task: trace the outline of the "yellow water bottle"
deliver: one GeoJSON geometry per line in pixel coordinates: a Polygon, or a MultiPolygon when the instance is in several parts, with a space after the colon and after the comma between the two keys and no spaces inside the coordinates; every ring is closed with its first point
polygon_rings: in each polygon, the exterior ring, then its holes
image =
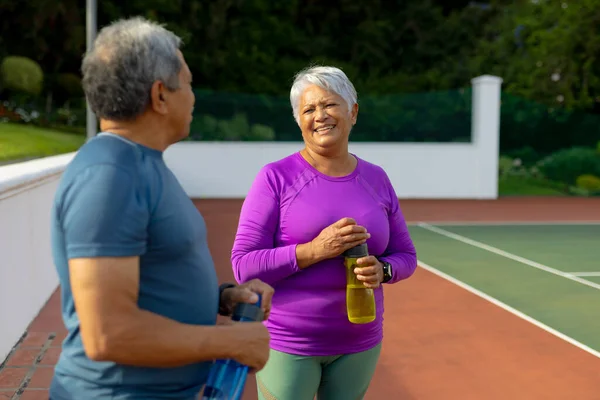
{"type": "Polygon", "coordinates": [[[362,281],[358,280],[354,270],[358,265],[356,261],[360,258],[368,256],[368,247],[366,243],[355,247],[344,252],[344,264],[346,268],[346,297],[347,313],[349,321],[356,324],[364,324],[374,321],[376,316],[376,308],[373,289],[365,287],[362,281]]]}

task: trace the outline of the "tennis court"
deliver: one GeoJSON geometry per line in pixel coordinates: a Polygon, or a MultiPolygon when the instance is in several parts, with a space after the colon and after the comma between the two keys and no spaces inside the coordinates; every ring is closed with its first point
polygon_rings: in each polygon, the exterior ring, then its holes
{"type": "Polygon", "coordinates": [[[479,290],[578,342],[577,345],[600,357],[600,223],[549,223],[466,224],[441,224],[417,223],[409,228],[418,248],[421,267],[442,273],[479,290]]]}
{"type": "MultiPolygon", "coordinates": [[[[510,399],[521,400],[554,399],[598,400],[600,370],[600,199],[568,198],[503,198],[491,201],[461,200],[402,200],[401,205],[417,248],[420,266],[410,279],[385,288],[384,340],[382,355],[365,400],[427,400],[510,399]]],[[[21,341],[3,365],[0,359],[0,397],[15,400],[47,399],[47,390],[65,331],[60,316],[60,296],[57,290],[29,327],[21,341]]],[[[195,200],[207,223],[209,244],[221,282],[233,280],[229,257],[238,221],[241,200],[195,200]]],[[[252,376],[248,382],[243,400],[256,400],[256,385],[252,376]]]]}
{"type": "MultiPolygon", "coordinates": [[[[505,198],[493,201],[402,200],[401,204],[417,248],[420,267],[412,278],[386,289],[384,341],[383,353],[367,399],[552,399],[598,399],[598,379],[600,375],[600,229],[600,199],[546,198],[505,198]]],[[[236,226],[240,201],[197,201],[209,227],[209,241],[222,279],[231,279],[228,257],[236,226]]],[[[254,382],[250,380],[244,399],[256,400],[254,382]]]]}

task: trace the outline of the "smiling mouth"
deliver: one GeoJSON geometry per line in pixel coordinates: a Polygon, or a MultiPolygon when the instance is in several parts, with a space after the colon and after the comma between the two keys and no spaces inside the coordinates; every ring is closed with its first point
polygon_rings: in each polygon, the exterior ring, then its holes
{"type": "Polygon", "coordinates": [[[321,135],[329,133],[335,126],[336,125],[324,125],[326,126],[322,126],[314,130],[314,132],[321,135]]]}

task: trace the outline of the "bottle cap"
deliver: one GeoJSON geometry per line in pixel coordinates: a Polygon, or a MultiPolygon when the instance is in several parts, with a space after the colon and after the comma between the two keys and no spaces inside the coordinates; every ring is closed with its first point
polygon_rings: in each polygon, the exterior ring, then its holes
{"type": "Polygon", "coordinates": [[[255,304],[243,303],[238,303],[235,308],[232,314],[232,320],[243,320],[262,321],[264,317],[264,312],[261,307],[261,301],[262,299],[260,294],[258,294],[259,300],[255,304]]]}
{"type": "Polygon", "coordinates": [[[366,243],[359,245],[347,250],[343,253],[344,257],[349,258],[356,258],[365,257],[369,255],[368,252],[368,247],[366,243]]]}

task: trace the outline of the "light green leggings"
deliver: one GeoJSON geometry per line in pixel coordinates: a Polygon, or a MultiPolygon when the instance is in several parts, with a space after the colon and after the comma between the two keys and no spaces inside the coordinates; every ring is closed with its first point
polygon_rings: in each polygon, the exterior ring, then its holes
{"type": "Polygon", "coordinates": [[[299,356],[271,350],[268,362],[263,369],[256,374],[259,400],[313,400],[317,394],[317,400],[362,400],[367,390],[373,375],[381,350],[381,343],[372,349],[359,353],[335,356],[313,357],[299,356]]]}

